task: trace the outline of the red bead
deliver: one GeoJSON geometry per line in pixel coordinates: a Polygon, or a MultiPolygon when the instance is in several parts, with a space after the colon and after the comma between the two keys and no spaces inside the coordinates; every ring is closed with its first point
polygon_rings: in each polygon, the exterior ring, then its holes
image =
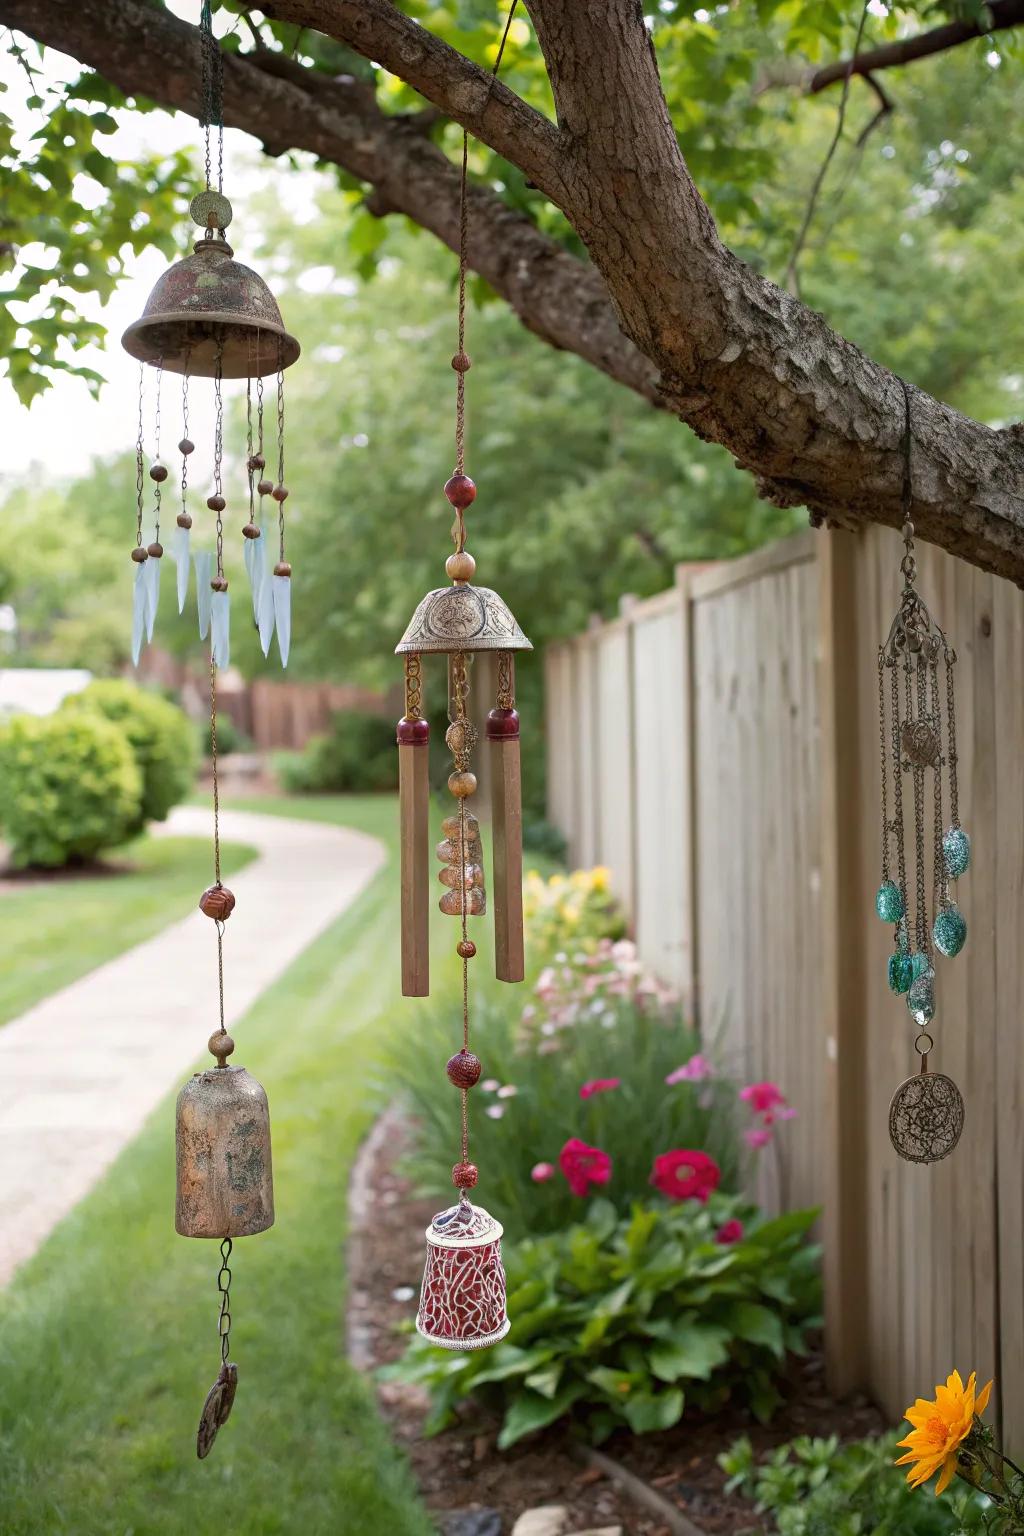
{"type": "Polygon", "coordinates": [[[258,482],[257,489],[260,496],[264,496],[270,494],[273,489],[273,482],[268,479],[262,479],[258,482]]]}
{"type": "Polygon", "coordinates": [[[282,482],[273,487],[271,494],[276,501],[283,503],[287,498],[289,493],[288,489],[282,482]]]}
{"type": "Polygon", "coordinates": [[[261,470],[265,467],[265,459],[262,455],[257,453],[252,455],[248,460],[248,469],[252,471],[261,470]]]}
{"type": "Polygon", "coordinates": [[[429,724],[427,720],[417,718],[403,717],[397,724],[396,736],[399,745],[426,745],[429,741],[429,724]]]}
{"type": "Polygon", "coordinates": [[[156,559],[160,559],[164,552],[162,544],[155,539],[147,548],[148,555],[156,559]]]}
{"type": "Polygon", "coordinates": [[[214,512],[222,512],[226,506],[225,498],[221,495],[216,493],[207,498],[207,507],[214,512]]]}
{"type": "Polygon", "coordinates": [[[472,1052],[461,1050],[450,1058],[446,1065],[446,1072],[451,1082],[456,1086],[462,1088],[470,1088],[478,1082],[482,1069],[481,1062],[472,1052]]]}
{"type": "Polygon", "coordinates": [[[131,550],[131,557],[134,562],[140,564],[145,562],[148,557],[148,552],[145,546],[137,546],[131,550]]]}
{"type": "Polygon", "coordinates": [[[457,952],[460,957],[467,960],[473,958],[476,954],[476,947],[475,942],[468,940],[460,940],[457,946],[457,952]]]}
{"type": "Polygon", "coordinates": [[[488,715],[486,725],[486,735],[489,740],[497,740],[518,738],[520,733],[520,723],[518,714],[515,709],[493,709],[488,715]]]}
{"type": "Polygon", "coordinates": [[[465,475],[458,474],[453,476],[445,483],[444,494],[452,506],[461,509],[466,509],[475,500],[477,492],[475,484],[472,479],[465,475]]]}
{"type": "Polygon", "coordinates": [[[461,1189],[468,1189],[476,1186],[479,1176],[477,1166],[468,1162],[461,1162],[453,1166],[452,1173],[452,1182],[455,1187],[461,1189]]]}
{"type": "Polygon", "coordinates": [[[165,465],[161,461],[157,460],[151,466],[149,472],[150,478],[158,484],[162,483],[168,479],[168,471],[165,465]]]}
{"type": "Polygon", "coordinates": [[[178,448],[182,455],[188,457],[194,450],[194,443],[185,436],[178,442],[178,448]]]}
{"type": "Polygon", "coordinates": [[[215,885],[205,890],[200,899],[199,906],[205,915],[216,921],[226,921],[235,907],[235,898],[232,892],[226,887],[222,885],[215,885]]]}

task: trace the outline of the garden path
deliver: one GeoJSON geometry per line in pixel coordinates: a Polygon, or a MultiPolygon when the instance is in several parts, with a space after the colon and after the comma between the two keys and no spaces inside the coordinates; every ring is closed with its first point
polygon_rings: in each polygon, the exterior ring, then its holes
{"type": "MultiPolygon", "coordinates": [[[[85,1195],[169,1090],[197,1060],[218,1019],[216,950],[211,922],[199,910],[51,996],[0,1030],[0,1286],[33,1254],[60,1219],[85,1195]]],[[[270,815],[225,811],[221,816],[222,838],[257,848],[260,856],[230,881],[238,904],[225,934],[226,1022],[229,1028],[304,949],[353,902],[384,862],[385,849],[377,839],[348,828],[270,815]]],[[[158,831],[169,836],[212,836],[212,813],[197,807],[180,807],[158,831]]],[[[239,1040],[236,1059],[245,1065],[244,1038],[239,1040]]]]}

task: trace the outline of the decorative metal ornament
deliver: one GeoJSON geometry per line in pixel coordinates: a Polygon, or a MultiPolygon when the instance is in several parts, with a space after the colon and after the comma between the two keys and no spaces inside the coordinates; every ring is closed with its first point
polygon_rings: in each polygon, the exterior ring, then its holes
{"type": "Polygon", "coordinates": [[[256,272],[236,261],[225,234],[234,214],[223,192],[222,55],[213,33],[210,0],[203,0],[200,25],[203,67],[202,95],[206,150],[206,188],[191,200],[190,215],[204,233],[187,256],[175,263],[157,280],[140,318],[125,330],[121,345],[140,363],[137,474],[136,543],[130,554],[134,563],[132,654],[137,665],[144,643],[151,642],[159,597],[160,562],[165,551],[160,539],[161,487],[170,473],[160,459],[160,390],[164,371],[182,374],[181,500],[172,555],[175,564],[178,612],[184,611],[192,563],[196,571],[200,640],[210,637],[213,656],[220,667],[230,660],[230,601],[223,557],[223,516],[227,503],[222,482],[223,436],[222,382],[226,379],[247,379],[247,441],[248,517],[242,530],[254,617],[265,656],[276,630],[282,667],[288,664],[291,628],[291,567],[285,555],[284,406],[283,373],[299,357],[299,343],[287,330],[271,290],[256,272]],[[216,410],[213,489],[205,504],[215,515],[215,552],[191,551],[192,517],[188,508],[188,459],[195,447],[188,434],[189,385],[196,376],[213,379],[216,410]],[[153,512],[146,518],[145,497],[144,377],[147,366],[156,370],[155,455],[148,472],[155,488],[153,512]],[[277,480],[267,477],[263,437],[263,376],[277,374],[277,480]],[[265,496],[277,501],[277,538],[262,516],[265,496]],[[252,412],[252,380],[258,384],[258,423],[254,439],[252,412]],[[212,185],[211,129],[217,134],[216,188],[212,185]]]}
{"type": "Polygon", "coordinates": [[[932,1163],[951,1154],[959,1141],[965,1116],[963,1097],[950,1078],[930,1071],[928,1058],[935,1042],[927,1029],[935,1016],[935,954],[954,957],[966,943],[967,923],[950,895],[950,882],[967,871],[971,844],[959,821],[954,673],[956,654],[917,591],[911,477],[911,396],[903,383],[905,401],[902,590],[899,607],[878,654],[879,733],[882,783],[881,879],[875,902],[879,918],[894,926],[894,951],[888,958],[887,977],[891,991],[906,996],[907,1009],[918,1032],[915,1044],[922,1067],[899,1087],[890,1105],[889,1128],[893,1148],[909,1162],[932,1163]],[[912,799],[914,879],[913,905],[908,885],[904,808],[904,776],[909,776],[912,799]],[[944,824],[944,793],[948,792],[951,824],[944,824]],[[931,904],[926,852],[931,845],[931,904]],[[940,666],[944,674],[945,689],[940,689],[940,666]]]}
{"type": "MultiPolygon", "coordinates": [[[[478,733],[469,713],[470,669],[475,654],[489,651],[495,660],[496,699],[486,724],[492,772],[495,968],[499,981],[516,982],[524,977],[519,717],[515,707],[514,652],[533,648],[503,600],[491,589],[471,585],[477,563],[466,547],[465,513],[476,499],[477,487],[465,471],[465,379],[471,364],[465,349],[468,208],[467,191],[468,135],[464,130],[462,150],[457,349],[451,363],[456,375],[455,467],[443,490],[454,511],[453,550],[444,567],[452,585],[431,591],[422,599],[396,649],[405,662],[405,711],[397,726],[401,831],[401,927],[402,993],[412,997],[429,993],[430,846],[428,757],[430,732],[423,705],[423,654],[447,656],[449,723],[444,737],[453,762],[447,784],[458,809],[442,823],[443,838],[437,845],[441,911],[460,920],[461,931],[456,950],[462,962],[462,1046],[447,1062],[447,1075],[461,1099],[460,1157],[451,1172],[459,1203],[435,1216],[426,1232],[428,1252],[417,1322],[419,1333],[444,1349],[467,1350],[488,1347],[508,1333],[500,1224],[468,1199],[480,1173],[469,1159],[468,1094],[480,1077],[481,1061],[469,1050],[469,964],[477,949],[468,932],[468,919],[484,915],[487,905],[479,821],[467,807],[478,786],[471,766],[478,733]]],[[[496,74],[517,4],[513,0],[494,68],[496,74]]]]}

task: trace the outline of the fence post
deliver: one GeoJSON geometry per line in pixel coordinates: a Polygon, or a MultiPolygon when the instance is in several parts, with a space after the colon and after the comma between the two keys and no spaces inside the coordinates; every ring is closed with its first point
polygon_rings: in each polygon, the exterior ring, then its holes
{"type": "Polygon", "coordinates": [[[867,1276],[867,1122],[865,964],[859,871],[861,850],[860,690],[870,662],[857,627],[856,562],[861,539],[841,529],[818,534],[819,604],[818,671],[821,729],[821,909],[822,1047],[827,1051],[826,1094],[822,1121],[825,1137],[824,1275],[826,1363],[830,1388],[839,1395],[866,1386],[867,1276]]]}

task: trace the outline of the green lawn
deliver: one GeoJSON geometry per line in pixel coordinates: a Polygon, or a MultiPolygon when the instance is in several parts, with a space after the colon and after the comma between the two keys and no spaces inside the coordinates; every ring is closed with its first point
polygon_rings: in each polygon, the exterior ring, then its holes
{"type": "MultiPolygon", "coordinates": [[[[114,855],[104,873],[41,879],[31,883],[11,882],[0,894],[0,1025],[7,1022],[52,993],[187,914],[212,879],[210,841],[192,838],[157,838],[144,836],[114,855]]],[[[255,849],[227,843],[222,852],[225,874],[234,873],[255,857],[255,849]]]]}
{"type": "MultiPolygon", "coordinates": [[[[415,1028],[419,1004],[399,998],[394,800],[325,798],[299,803],[250,799],[235,805],[349,824],[383,837],[393,857],[348,913],[330,927],[234,1029],[237,1061],[249,1067],[269,1090],[273,1131],[277,1224],[270,1232],[235,1244],[232,1353],[241,1377],[233,1416],[207,1462],[194,1457],[195,1428],[203,1397],[216,1372],[216,1244],[180,1239],[173,1230],[173,1096],[169,1096],[93,1193],[66,1219],[0,1300],[0,1528],[6,1536],[73,1532],[77,1536],[258,1536],[276,1532],[318,1536],[425,1536],[432,1529],[373,1405],[370,1387],[345,1363],[342,1333],[347,1174],[356,1148],[373,1115],[376,1063],[396,1030],[415,1028]]],[[[451,934],[435,923],[436,955],[449,954],[451,934]]],[[[196,1023],[197,1059],[205,1031],[196,1023]]]]}

